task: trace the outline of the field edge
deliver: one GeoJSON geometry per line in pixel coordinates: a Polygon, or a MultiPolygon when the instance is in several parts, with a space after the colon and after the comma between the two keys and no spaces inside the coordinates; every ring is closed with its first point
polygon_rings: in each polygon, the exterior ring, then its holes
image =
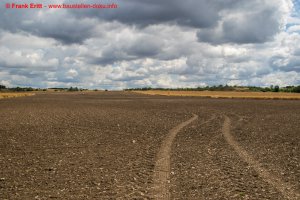
{"type": "Polygon", "coordinates": [[[300,100],[300,94],[296,93],[286,93],[278,92],[280,93],[268,92],[241,92],[213,91],[170,91],[156,90],[153,90],[149,91],[132,91],[130,92],[148,95],[152,95],[171,96],[192,97],[214,98],[237,99],[263,99],[282,100],[300,100]]]}

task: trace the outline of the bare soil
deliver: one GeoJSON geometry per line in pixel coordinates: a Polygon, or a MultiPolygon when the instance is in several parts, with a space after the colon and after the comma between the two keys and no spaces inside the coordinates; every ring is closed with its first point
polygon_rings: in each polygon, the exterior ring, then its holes
{"type": "Polygon", "coordinates": [[[157,186],[162,181],[154,181],[160,152],[167,152],[163,157],[169,159],[169,171],[164,182],[169,191],[168,197],[160,199],[299,199],[300,183],[300,101],[294,100],[211,99],[195,97],[178,97],[150,96],[125,92],[97,92],[93,93],[41,93],[34,96],[0,100],[0,199],[157,199],[155,193],[157,186]],[[194,113],[198,118],[190,121],[194,113]],[[165,151],[167,141],[170,150],[165,151]],[[174,132],[171,141],[167,139],[174,132]],[[273,177],[277,184],[272,184],[273,177]]]}

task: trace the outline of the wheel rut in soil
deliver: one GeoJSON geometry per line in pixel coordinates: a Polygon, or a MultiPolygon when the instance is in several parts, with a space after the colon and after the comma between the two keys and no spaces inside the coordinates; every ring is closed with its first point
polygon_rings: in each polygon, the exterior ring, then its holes
{"type": "Polygon", "coordinates": [[[159,200],[169,200],[170,198],[169,186],[168,186],[170,175],[170,160],[171,150],[172,144],[176,136],[180,130],[194,121],[199,117],[193,113],[193,117],[186,121],[171,129],[166,137],[163,141],[157,155],[156,161],[154,169],[154,178],[153,176],[154,184],[153,191],[154,195],[154,199],[159,200]]]}
{"type": "Polygon", "coordinates": [[[278,177],[270,173],[264,168],[261,165],[258,161],[254,159],[251,155],[247,153],[247,151],[243,149],[241,145],[235,140],[233,136],[230,132],[231,121],[229,117],[225,115],[225,119],[222,130],[224,136],[229,145],[233,146],[232,147],[239,156],[240,157],[252,167],[258,174],[261,178],[279,191],[287,199],[294,200],[298,200],[300,199],[300,195],[298,191],[294,190],[292,185],[283,181],[278,177]]]}

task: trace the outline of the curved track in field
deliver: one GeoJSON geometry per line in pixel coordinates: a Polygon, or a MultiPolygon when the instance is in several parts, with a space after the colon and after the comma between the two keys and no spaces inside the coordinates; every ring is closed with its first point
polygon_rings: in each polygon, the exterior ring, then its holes
{"type": "Polygon", "coordinates": [[[242,159],[246,162],[257,172],[260,177],[272,186],[282,193],[283,196],[287,199],[295,200],[300,199],[300,194],[296,191],[295,191],[291,185],[285,182],[284,182],[278,177],[270,173],[264,168],[262,167],[260,163],[247,153],[247,151],[242,148],[239,143],[235,140],[233,136],[230,132],[231,121],[229,117],[225,115],[225,119],[222,130],[224,136],[229,145],[231,145],[233,149],[234,149],[241,159],[242,159]]]}
{"type": "Polygon", "coordinates": [[[174,140],[176,136],[180,130],[194,121],[199,117],[193,113],[193,117],[170,130],[168,135],[166,137],[162,143],[162,144],[157,155],[157,157],[154,170],[154,199],[162,200],[166,200],[170,199],[170,194],[168,185],[170,174],[170,159],[171,147],[174,140]]]}

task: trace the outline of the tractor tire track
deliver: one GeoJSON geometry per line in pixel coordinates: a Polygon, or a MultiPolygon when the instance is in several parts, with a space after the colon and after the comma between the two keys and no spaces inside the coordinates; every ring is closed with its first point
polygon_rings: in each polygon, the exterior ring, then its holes
{"type": "Polygon", "coordinates": [[[194,121],[198,118],[198,116],[194,114],[192,118],[180,124],[169,131],[169,133],[166,137],[162,143],[162,144],[157,155],[156,161],[154,169],[154,178],[153,176],[154,184],[153,190],[154,194],[154,199],[159,200],[166,200],[170,199],[170,194],[168,185],[170,176],[170,157],[172,144],[176,136],[180,130],[194,121]]]}
{"type": "Polygon", "coordinates": [[[259,176],[273,187],[277,189],[286,199],[295,200],[300,199],[300,195],[298,191],[294,190],[292,185],[283,181],[278,177],[270,173],[264,168],[262,167],[260,163],[247,153],[247,151],[242,148],[239,143],[235,140],[233,136],[230,132],[231,121],[229,117],[225,115],[225,120],[223,125],[222,132],[225,138],[229,145],[233,146],[232,147],[236,152],[239,156],[241,158],[246,162],[257,172],[259,176]]]}

